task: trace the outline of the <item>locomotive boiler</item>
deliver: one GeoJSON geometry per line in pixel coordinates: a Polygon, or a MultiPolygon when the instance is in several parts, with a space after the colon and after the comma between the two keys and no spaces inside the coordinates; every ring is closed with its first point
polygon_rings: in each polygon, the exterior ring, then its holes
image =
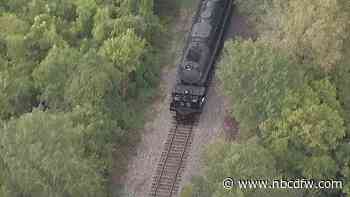
{"type": "Polygon", "coordinates": [[[170,106],[170,110],[182,115],[187,115],[201,112],[206,101],[206,97],[210,81],[211,74],[213,70],[215,60],[223,41],[225,27],[231,13],[233,4],[232,0],[201,0],[199,7],[195,15],[190,32],[188,36],[186,45],[179,65],[178,64],[177,82],[172,91],[172,100],[170,106]]]}

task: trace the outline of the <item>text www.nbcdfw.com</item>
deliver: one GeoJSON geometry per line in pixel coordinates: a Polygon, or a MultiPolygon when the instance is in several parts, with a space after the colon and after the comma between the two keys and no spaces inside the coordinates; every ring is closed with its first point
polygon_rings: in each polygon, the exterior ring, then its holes
{"type": "Polygon", "coordinates": [[[317,180],[319,181],[313,180],[304,179],[286,180],[281,179],[277,180],[236,180],[230,177],[223,179],[223,187],[226,189],[231,189],[235,187],[237,187],[241,189],[342,189],[343,185],[342,181],[336,180],[317,180]]]}

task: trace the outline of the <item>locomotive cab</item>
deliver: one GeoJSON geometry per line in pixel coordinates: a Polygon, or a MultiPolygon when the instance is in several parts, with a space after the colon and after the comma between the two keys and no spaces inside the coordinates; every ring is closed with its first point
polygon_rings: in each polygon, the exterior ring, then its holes
{"type": "Polygon", "coordinates": [[[187,85],[177,84],[172,92],[172,100],[170,106],[170,110],[185,115],[202,112],[202,109],[206,100],[205,93],[206,90],[205,87],[202,87],[187,85]]]}

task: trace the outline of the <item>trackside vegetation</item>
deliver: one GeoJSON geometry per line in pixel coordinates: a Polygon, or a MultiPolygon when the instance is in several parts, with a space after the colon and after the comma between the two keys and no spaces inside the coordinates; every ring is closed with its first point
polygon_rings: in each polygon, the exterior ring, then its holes
{"type": "Polygon", "coordinates": [[[349,123],[350,105],[349,44],[350,27],[349,2],[340,0],[327,1],[321,0],[270,1],[236,0],[238,11],[247,16],[259,35],[257,39],[244,40],[239,38],[226,42],[221,61],[218,67],[218,76],[222,83],[222,90],[229,100],[231,116],[239,122],[239,138],[232,142],[221,140],[209,146],[204,154],[204,175],[195,178],[183,191],[183,197],[219,197],[238,196],[242,197],[267,196],[299,196],[312,197],[350,196],[350,166],[349,123]],[[226,191],[222,186],[222,181],[228,176],[239,179],[294,179],[339,180],[343,181],[343,189],[313,190],[265,190],[261,189],[247,190],[236,188],[226,191]]]}
{"type": "Polygon", "coordinates": [[[0,197],[32,196],[41,197],[90,197],[98,197],[109,196],[108,186],[112,169],[123,169],[126,161],[125,150],[137,140],[135,131],[141,124],[142,109],[154,92],[154,88],[158,83],[159,74],[158,51],[154,44],[163,31],[158,18],[154,13],[154,0],[2,0],[0,6],[0,197]]]}

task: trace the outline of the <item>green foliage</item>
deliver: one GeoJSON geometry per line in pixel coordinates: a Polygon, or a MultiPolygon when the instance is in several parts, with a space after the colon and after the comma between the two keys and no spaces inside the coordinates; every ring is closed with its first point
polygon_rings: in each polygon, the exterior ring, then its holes
{"type": "MultiPolygon", "coordinates": [[[[349,194],[350,169],[349,164],[350,159],[348,142],[349,132],[350,97],[349,92],[350,83],[348,55],[349,32],[350,28],[349,17],[349,1],[338,0],[332,1],[311,0],[281,1],[268,0],[260,1],[244,1],[236,0],[238,10],[250,17],[256,26],[260,37],[255,41],[240,41],[226,43],[225,52],[219,70],[223,90],[230,100],[232,116],[236,118],[240,124],[241,140],[251,136],[257,135],[259,140],[259,146],[263,146],[277,161],[276,169],[288,177],[301,177],[313,179],[343,179],[345,187],[342,191],[308,191],[302,194],[308,196],[339,196],[341,192],[349,194]]],[[[214,174],[219,174],[220,167],[214,166],[216,170],[214,174]]],[[[211,185],[215,180],[209,180],[206,184],[211,185]]],[[[203,185],[203,178],[197,185],[203,185]]],[[[225,196],[220,192],[218,196],[225,196]]],[[[220,153],[215,153],[218,158],[220,153]]]]}
{"type": "Polygon", "coordinates": [[[77,7],[76,12],[78,17],[75,22],[75,24],[73,27],[73,32],[79,37],[90,37],[93,26],[92,20],[95,12],[96,12],[97,6],[95,0],[79,0],[74,2],[77,7]]]}
{"type": "Polygon", "coordinates": [[[344,53],[345,43],[349,41],[348,31],[350,27],[349,18],[349,1],[337,0],[328,1],[318,0],[299,0],[291,1],[287,0],[281,1],[266,0],[262,1],[238,1],[238,8],[242,7],[244,11],[252,14],[252,18],[257,25],[263,38],[275,46],[288,53],[292,59],[300,63],[313,64],[317,64],[327,71],[332,69],[346,57],[344,53]]]}
{"type": "Polygon", "coordinates": [[[282,101],[288,90],[298,86],[303,81],[304,71],[297,66],[292,64],[284,54],[272,49],[261,41],[254,42],[250,40],[246,41],[239,40],[237,41],[226,43],[224,57],[220,64],[218,73],[220,78],[223,82],[223,92],[231,98],[233,116],[237,119],[243,132],[254,131],[260,122],[271,116],[275,116],[280,113],[282,101]]]}
{"type": "Polygon", "coordinates": [[[72,80],[71,76],[76,70],[78,60],[83,58],[79,52],[72,48],[66,47],[62,48],[54,46],[54,47],[50,49],[49,53],[36,69],[34,70],[33,75],[36,86],[42,94],[40,100],[45,101],[49,103],[50,107],[57,109],[61,108],[65,109],[69,103],[66,102],[64,96],[67,88],[70,84],[72,80]]]}
{"type": "Polygon", "coordinates": [[[67,114],[52,114],[35,110],[34,112],[22,116],[18,119],[9,121],[0,130],[1,136],[0,145],[1,165],[3,166],[0,179],[2,183],[0,190],[1,196],[32,196],[30,195],[51,197],[64,196],[98,196],[103,195],[103,178],[96,172],[97,166],[97,158],[91,157],[84,157],[84,142],[82,137],[84,134],[83,128],[78,125],[75,127],[67,114]]]}
{"type": "MultiPolygon", "coordinates": [[[[125,164],[125,151],[137,134],[129,131],[140,125],[140,105],[153,93],[152,89],[157,81],[159,69],[153,44],[161,29],[158,19],[153,13],[153,0],[121,0],[115,1],[103,0],[3,0],[0,3],[0,26],[5,28],[0,28],[0,119],[7,128],[10,124],[14,136],[18,133],[25,132],[25,125],[32,129],[31,124],[38,128],[37,133],[33,128],[28,135],[28,140],[41,135],[35,143],[39,144],[48,137],[46,149],[42,149],[34,166],[26,165],[25,160],[31,161],[29,156],[20,159],[20,155],[11,158],[18,168],[23,168],[23,171],[11,172],[16,176],[0,189],[2,196],[105,196],[106,182],[101,177],[107,178],[113,165],[118,167],[125,164]],[[67,153],[67,167],[53,157],[48,166],[40,159],[47,159],[48,155],[54,155],[53,149],[58,149],[57,154],[67,153]],[[56,171],[62,175],[57,186],[47,182],[57,178],[56,171]],[[22,181],[19,177],[26,171],[31,172],[25,176],[33,176],[22,181]],[[54,143],[52,139],[56,136],[66,147],[54,143]],[[48,129],[53,132],[52,137],[42,133],[48,129]],[[31,112],[37,107],[47,112],[31,112]],[[23,123],[20,129],[13,125],[23,123]],[[40,170],[44,170],[44,175],[49,178],[42,177],[40,170]],[[80,162],[86,166],[79,169],[80,162]],[[34,120],[26,120],[35,115],[34,120]],[[35,169],[43,165],[45,169],[35,169]],[[59,165],[64,168],[57,171],[59,165]]],[[[8,146],[8,152],[15,151],[15,144],[10,141],[3,142],[12,144],[8,146]]],[[[21,149],[31,144],[23,136],[21,149]]],[[[1,172],[5,166],[0,166],[1,172]]]]}
{"type": "Polygon", "coordinates": [[[3,14],[0,18],[0,26],[3,27],[7,27],[5,28],[1,28],[0,33],[1,34],[6,35],[10,35],[10,34],[14,35],[19,34],[25,34],[28,30],[29,29],[28,24],[24,21],[20,19],[15,15],[11,14],[3,14]]]}
{"type": "MultiPolygon", "coordinates": [[[[269,152],[258,145],[254,143],[250,144],[213,144],[209,149],[207,153],[207,157],[206,162],[208,172],[207,175],[209,180],[213,180],[212,182],[216,186],[217,190],[214,192],[214,196],[218,196],[219,193],[224,194],[219,190],[224,190],[222,187],[222,182],[228,175],[233,177],[238,180],[239,179],[265,179],[269,178],[271,179],[276,176],[275,165],[274,159],[269,152]]],[[[259,192],[263,197],[263,193],[261,191],[246,191],[249,193],[259,192]]],[[[232,190],[231,192],[236,192],[240,193],[239,189],[236,191],[232,190]]]]}
{"type": "Polygon", "coordinates": [[[121,71],[124,75],[128,75],[132,72],[137,70],[141,63],[141,59],[140,59],[145,51],[145,41],[141,39],[129,28],[125,33],[125,34],[106,40],[100,50],[101,56],[107,59],[112,62],[117,69],[121,71]]]}
{"type": "Polygon", "coordinates": [[[138,38],[134,32],[128,29],[125,34],[121,35],[117,37],[106,40],[100,50],[101,56],[113,63],[114,67],[118,70],[121,76],[121,80],[122,82],[121,86],[122,92],[122,96],[126,96],[129,81],[131,74],[136,72],[138,70],[143,66],[141,63],[141,59],[145,52],[145,41],[138,38]]]}
{"type": "Polygon", "coordinates": [[[332,73],[332,82],[333,80],[337,89],[337,95],[339,98],[339,102],[341,103],[343,110],[343,114],[342,114],[345,120],[347,127],[347,134],[349,137],[350,131],[350,94],[349,90],[350,84],[350,68],[348,65],[342,64],[336,67],[332,73]]]}
{"type": "Polygon", "coordinates": [[[94,25],[92,31],[93,38],[98,42],[100,42],[106,39],[112,28],[112,21],[110,18],[110,13],[109,9],[105,8],[98,8],[94,17],[94,25]]]}
{"type": "MultiPolygon", "coordinates": [[[[189,193],[184,193],[191,197],[211,197],[213,190],[212,192],[211,184],[209,181],[202,176],[196,176],[191,179],[192,185],[186,186],[190,188],[190,193],[188,190],[187,192],[189,193]]],[[[180,196],[183,197],[187,197],[185,196],[180,196]]]]}
{"type": "Polygon", "coordinates": [[[47,14],[41,14],[36,16],[35,16],[33,25],[31,26],[31,30],[27,33],[26,38],[26,46],[27,54],[26,58],[33,61],[41,61],[47,56],[48,52],[54,45],[59,46],[63,46],[67,44],[63,37],[59,35],[57,26],[54,24],[58,22],[58,19],[47,14]]]}
{"type": "MultiPolygon", "coordinates": [[[[347,150],[344,145],[344,138],[348,133],[349,112],[348,102],[348,68],[347,64],[339,64],[345,57],[344,42],[348,39],[347,32],[349,27],[346,1],[334,1],[326,3],[322,1],[263,1],[259,2],[247,1],[235,1],[239,9],[252,17],[255,22],[264,21],[265,28],[258,28],[261,37],[256,41],[241,41],[231,42],[226,45],[224,55],[219,72],[224,92],[232,102],[232,115],[240,122],[241,132],[247,135],[247,128],[253,133],[247,136],[256,134],[261,137],[263,146],[268,149],[278,162],[278,169],[288,176],[322,179],[329,178],[340,178],[339,173],[348,181],[348,158],[346,154],[347,150]],[[332,70],[330,77],[322,71],[332,70]],[[309,64],[322,67],[322,69],[313,66],[309,64]]],[[[318,196],[325,192],[309,193],[318,196]]]]}
{"type": "Polygon", "coordinates": [[[154,4],[153,0],[140,0],[139,11],[140,15],[146,18],[152,17],[153,13],[153,10],[154,4]]]}
{"type": "Polygon", "coordinates": [[[290,92],[284,100],[281,117],[275,118],[270,118],[261,125],[261,129],[263,134],[266,145],[279,159],[282,169],[287,169],[292,172],[296,172],[302,170],[302,176],[310,178],[330,178],[334,177],[337,170],[334,160],[329,156],[343,138],[345,134],[344,122],[339,111],[341,107],[336,99],[336,88],[327,80],[313,82],[311,85],[306,85],[297,92],[290,92]],[[296,158],[291,156],[296,154],[296,158]]]}
{"type": "Polygon", "coordinates": [[[344,142],[340,145],[339,145],[337,150],[336,151],[336,158],[338,163],[341,164],[340,172],[343,177],[342,178],[344,184],[343,187],[343,192],[347,194],[348,195],[350,195],[350,156],[349,158],[350,150],[350,145],[348,142],[344,142]]]}
{"type": "Polygon", "coordinates": [[[176,13],[176,12],[180,6],[179,5],[179,1],[167,0],[154,0],[155,13],[163,18],[164,17],[174,17],[176,13]]]}
{"type": "Polygon", "coordinates": [[[259,1],[249,0],[245,1],[237,0],[236,2],[238,9],[249,15],[250,19],[258,28],[260,34],[263,39],[289,54],[292,59],[300,63],[313,64],[317,64],[327,71],[332,69],[346,58],[348,54],[344,53],[344,49],[348,48],[346,43],[349,43],[350,38],[348,33],[350,26],[350,20],[349,10],[350,6],[349,1],[339,0],[326,1],[320,0],[293,0],[295,1],[285,0],[280,1],[272,0],[265,0],[259,1]]]}
{"type": "Polygon", "coordinates": [[[111,99],[111,96],[117,96],[115,88],[118,88],[118,82],[120,79],[120,75],[118,71],[112,65],[107,63],[104,59],[100,58],[95,51],[90,51],[82,57],[75,71],[77,74],[73,77],[71,82],[66,92],[66,98],[74,105],[81,105],[85,103],[94,105],[98,105],[106,99],[111,99]]]}
{"type": "Polygon", "coordinates": [[[296,1],[288,1],[289,5],[284,11],[281,22],[281,34],[284,34],[283,43],[284,47],[289,51],[299,60],[306,62],[313,62],[327,69],[334,67],[342,59],[343,41],[349,38],[346,31],[350,24],[349,21],[349,16],[347,12],[343,10],[341,1],[339,0],[330,1],[316,0],[311,1],[301,0],[296,1]]]}
{"type": "MultiPolygon", "coordinates": [[[[85,156],[95,156],[100,159],[96,163],[99,167],[99,172],[109,172],[112,166],[112,162],[113,146],[118,145],[124,145],[122,140],[128,139],[126,135],[124,130],[119,127],[117,121],[111,116],[114,115],[102,110],[96,106],[94,106],[87,104],[75,107],[73,112],[69,115],[75,125],[80,125],[83,129],[83,137],[85,152],[85,156]]],[[[118,164],[123,162],[120,157],[118,164]]]]}
{"type": "Polygon", "coordinates": [[[273,0],[262,0],[258,1],[254,0],[235,0],[234,2],[237,8],[237,11],[242,14],[249,17],[249,19],[253,24],[257,24],[260,28],[264,28],[263,25],[258,25],[261,23],[265,22],[264,18],[267,17],[268,12],[271,9],[273,0]]]}
{"type": "Polygon", "coordinates": [[[23,63],[19,63],[16,65],[6,61],[4,61],[0,68],[0,108],[1,106],[0,115],[0,119],[6,119],[11,116],[15,116],[23,113],[30,110],[32,106],[35,101],[35,95],[36,93],[32,82],[29,76],[27,75],[26,68],[30,67],[30,65],[23,63]]]}
{"type": "Polygon", "coordinates": [[[276,169],[276,163],[274,158],[270,152],[256,142],[256,139],[252,139],[247,142],[241,144],[231,143],[227,143],[220,141],[210,145],[207,150],[205,156],[205,163],[206,177],[199,177],[195,179],[192,191],[192,197],[204,197],[208,196],[215,197],[244,196],[244,197],[267,196],[293,196],[293,192],[286,190],[282,191],[278,190],[248,189],[239,189],[239,186],[229,190],[224,189],[222,185],[223,180],[228,176],[232,177],[236,180],[246,180],[250,179],[255,180],[260,180],[269,179],[267,180],[279,179],[280,175],[276,169]]]}
{"type": "Polygon", "coordinates": [[[192,197],[192,195],[193,191],[191,190],[193,190],[192,185],[188,185],[186,186],[185,186],[181,192],[180,196],[183,197],[192,197]]]}

